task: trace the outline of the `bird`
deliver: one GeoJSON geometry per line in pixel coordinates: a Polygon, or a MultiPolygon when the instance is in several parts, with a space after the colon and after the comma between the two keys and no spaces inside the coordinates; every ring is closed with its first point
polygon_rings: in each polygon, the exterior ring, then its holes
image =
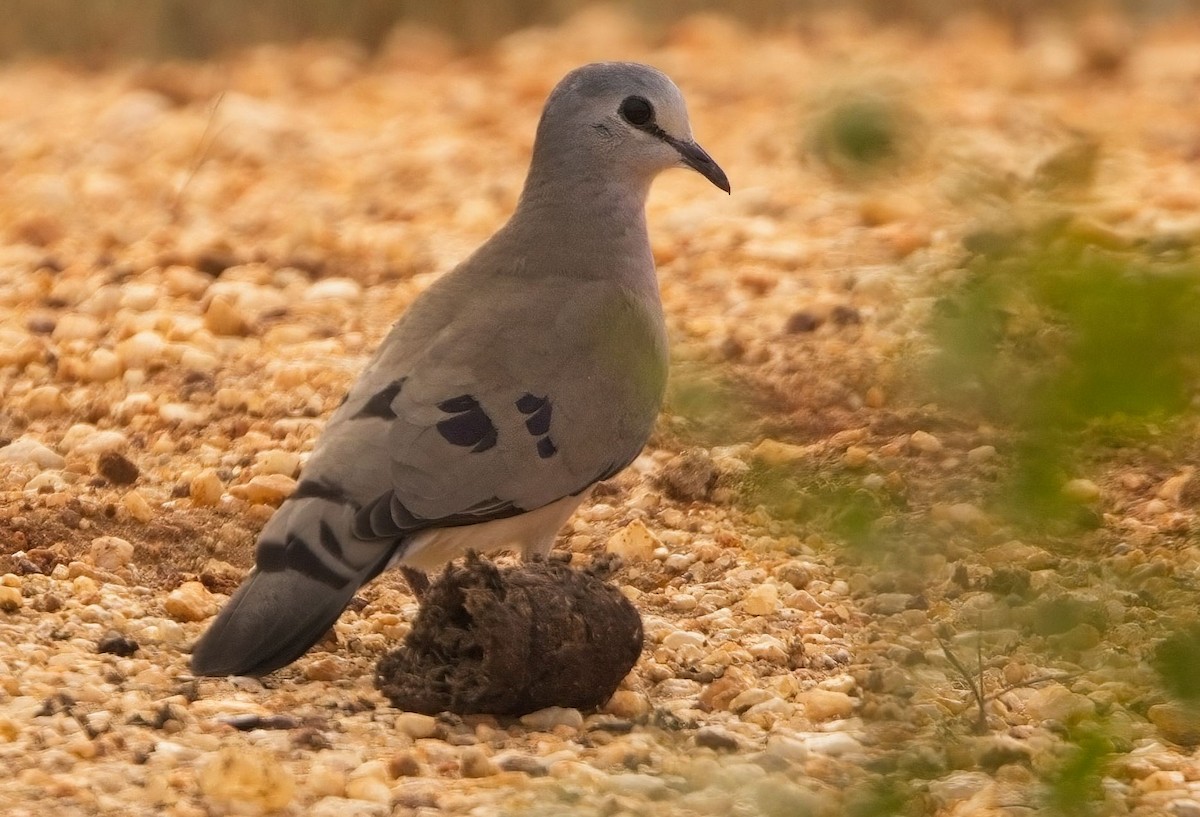
{"type": "Polygon", "coordinates": [[[638,456],[649,438],[664,398],[668,365],[666,328],[644,210],[651,184],[661,171],[678,166],[692,169],[726,193],[732,192],[727,175],[693,137],[684,97],[671,79],[653,67],[631,62],[600,62],[573,69],[551,90],[539,119],[525,183],[509,221],[463,261],[424,290],[397,320],[319,436],[293,491],[264,526],[256,543],[255,565],[192,648],[190,666],[194,676],[264,676],[297,660],[328,632],[359,589],[390,566],[418,576],[468,552],[516,551],[525,559],[548,555],[558,532],[596,483],[616,475],[638,456]]]}

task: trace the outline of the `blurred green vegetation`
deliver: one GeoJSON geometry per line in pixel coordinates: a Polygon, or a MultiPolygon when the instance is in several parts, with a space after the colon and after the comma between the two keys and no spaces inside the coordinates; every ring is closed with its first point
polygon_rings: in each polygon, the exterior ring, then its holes
{"type": "Polygon", "coordinates": [[[1158,238],[1127,242],[1072,218],[1058,218],[1034,228],[1003,233],[978,232],[965,241],[971,256],[958,283],[938,300],[930,329],[936,350],[927,373],[935,394],[948,408],[1015,431],[1015,466],[1001,494],[1011,514],[1037,520],[1063,518],[1079,511],[1079,503],[1061,490],[1089,459],[1101,458],[1118,446],[1163,442],[1165,434],[1188,423],[1200,384],[1200,264],[1187,244],[1158,238]]]}
{"type": "Polygon", "coordinates": [[[921,137],[922,123],[914,108],[907,104],[900,93],[880,87],[835,88],[813,115],[804,152],[814,158],[842,182],[866,182],[880,180],[903,170],[918,157],[922,143],[921,137]]]}
{"type": "Polygon", "coordinates": [[[1096,721],[1089,721],[1077,725],[1069,734],[1065,752],[1041,775],[1047,813],[1064,817],[1089,817],[1106,813],[1104,791],[1102,781],[1113,754],[1113,744],[1103,723],[1096,721]]]}
{"type": "MultiPolygon", "coordinates": [[[[85,59],[133,56],[156,58],[204,58],[231,49],[266,41],[283,42],[314,38],[348,38],[372,50],[384,42],[390,29],[399,23],[415,23],[437,28],[468,45],[482,45],[522,27],[557,23],[589,4],[588,0],[449,0],[437,3],[395,0],[179,0],[6,0],[0,20],[0,59],[31,54],[55,54],[85,59]]],[[[858,0],[848,5],[884,22],[898,20],[931,26],[964,11],[981,11],[1011,20],[1016,31],[1027,17],[1046,14],[1075,15],[1099,4],[1097,0],[1059,0],[1047,4],[1031,0],[858,0]]],[[[726,13],[752,26],[778,26],[830,8],[824,0],[617,0],[610,4],[634,13],[653,29],[669,24],[683,15],[704,11],[726,13]]],[[[1121,0],[1102,4],[1141,18],[1200,7],[1200,0],[1121,0]]]]}
{"type": "Polygon", "coordinates": [[[1181,628],[1156,645],[1152,663],[1166,692],[1174,699],[1192,705],[1200,705],[1200,630],[1200,623],[1181,628]]]}

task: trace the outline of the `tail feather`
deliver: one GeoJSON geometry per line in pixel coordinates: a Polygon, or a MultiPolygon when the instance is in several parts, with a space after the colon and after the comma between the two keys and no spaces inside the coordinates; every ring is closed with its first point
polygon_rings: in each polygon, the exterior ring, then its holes
{"type": "Polygon", "coordinates": [[[203,676],[263,676],[300,658],[334,624],[357,590],[386,567],[394,549],[385,542],[366,542],[335,533],[347,529],[350,518],[338,503],[316,498],[296,499],[277,512],[264,530],[257,549],[257,565],[194,646],[191,658],[192,673],[203,676]]]}
{"type": "Polygon", "coordinates": [[[360,585],[353,581],[339,587],[332,587],[294,570],[268,572],[256,570],[239,588],[192,650],[191,663],[192,673],[202,676],[261,676],[287,665],[301,656],[334,624],[360,585]]]}

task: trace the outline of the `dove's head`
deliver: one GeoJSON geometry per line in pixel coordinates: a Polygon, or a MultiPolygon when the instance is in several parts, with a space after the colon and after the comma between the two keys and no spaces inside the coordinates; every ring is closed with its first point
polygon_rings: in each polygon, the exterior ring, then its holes
{"type": "Polygon", "coordinates": [[[585,65],[567,74],[551,93],[539,124],[534,154],[534,167],[543,162],[549,172],[570,175],[580,173],[629,178],[631,184],[646,186],[663,169],[680,166],[692,168],[725,192],[731,191],[727,175],[693,139],[684,98],[674,83],[658,69],[636,63],[608,62],[585,65]]]}

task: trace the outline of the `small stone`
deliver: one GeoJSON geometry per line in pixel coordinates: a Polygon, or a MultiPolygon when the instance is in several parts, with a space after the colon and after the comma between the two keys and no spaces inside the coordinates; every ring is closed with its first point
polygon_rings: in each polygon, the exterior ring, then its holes
{"type": "Polygon", "coordinates": [[[860,446],[852,446],[847,448],[842,457],[842,461],[847,467],[854,468],[858,468],[862,467],[868,463],[870,458],[870,451],[860,446]]]}
{"type": "Polygon", "coordinates": [[[546,766],[540,759],[526,754],[515,752],[506,752],[498,755],[493,759],[496,766],[502,771],[523,773],[533,777],[545,777],[549,771],[546,766]]]}
{"type": "Polygon", "coordinates": [[[943,444],[934,434],[919,430],[912,433],[909,438],[909,445],[920,453],[929,454],[934,454],[939,452],[943,449],[943,444]]]}
{"type": "Polygon", "coordinates": [[[635,519],[610,537],[606,545],[606,551],[619,556],[625,561],[633,563],[653,560],[654,556],[654,551],[663,544],[646,526],[642,521],[635,519]]]}
{"type": "Polygon", "coordinates": [[[278,505],[294,491],[296,486],[296,480],[283,474],[261,474],[253,477],[245,484],[232,486],[229,490],[232,495],[239,498],[255,504],[278,505]]]}
{"type": "Polygon", "coordinates": [[[1200,746],[1200,709],[1173,703],[1152,705],[1147,712],[1147,717],[1155,726],[1164,739],[1178,745],[1188,747],[1200,746]]]}
{"type": "Polygon", "coordinates": [[[296,787],[292,773],[267,751],[251,746],[227,746],[212,754],[201,764],[197,777],[198,788],[207,800],[226,808],[235,808],[241,813],[262,814],[284,808],[291,802],[296,787]]]}
{"type": "Polygon", "coordinates": [[[181,352],[179,358],[179,366],[186,372],[205,374],[212,374],[221,366],[221,360],[216,356],[191,346],[186,346],[181,352]]]}
{"type": "Polygon", "coordinates": [[[705,449],[694,448],[677,455],[666,464],[656,478],[656,485],[670,498],[685,502],[707,500],[718,475],[712,457],[705,449]]]}
{"type": "Polygon", "coordinates": [[[946,517],[951,523],[965,527],[980,528],[985,527],[989,521],[985,512],[971,503],[960,502],[952,504],[947,508],[946,517]]]}
{"type": "Polygon", "coordinates": [[[1185,488],[1194,476],[1195,468],[1189,466],[1179,473],[1165,480],[1156,491],[1157,498],[1174,503],[1178,503],[1185,488]]]}
{"type": "Polygon", "coordinates": [[[805,311],[798,311],[789,316],[784,325],[784,332],[787,334],[796,334],[809,333],[815,331],[823,322],[821,318],[811,312],[805,311]]]}
{"type": "Polygon", "coordinates": [[[10,614],[19,610],[23,604],[22,592],[19,588],[6,585],[0,585],[0,611],[10,614]]]}
{"type": "Polygon", "coordinates": [[[97,653],[112,654],[122,657],[129,657],[138,651],[139,645],[135,640],[117,631],[113,630],[108,632],[97,641],[97,653]]]}
{"type": "Polygon", "coordinates": [[[156,363],[165,363],[164,357],[168,347],[167,341],[157,332],[150,330],[146,330],[137,333],[117,344],[115,350],[118,357],[126,369],[145,369],[156,363]]]}
{"type": "Polygon", "coordinates": [[[169,402],[158,406],[158,414],[164,423],[182,428],[188,428],[200,425],[205,421],[206,414],[188,403],[169,402]]]}
{"type": "Polygon", "coordinates": [[[979,464],[991,461],[996,457],[997,452],[995,447],[991,445],[982,445],[973,448],[968,451],[966,455],[967,461],[972,464],[979,464]]]}
{"type": "Polygon", "coordinates": [[[719,751],[731,751],[739,748],[740,742],[734,734],[723,728],[716,726],[709,726],[698,729],[695,736],[695,741],[698,746],[709,748],[719,751]]]}
{"type": "Polygon", "coordinates": [[[415,754],[409,750],[402,750],[393,755],[388,761],[388,774],[393,779],[404,777],[413,777],[421,775],[421,763],[415,754]]]}
{"type": "Polygon", "coordinates": [[[833,307],[829,316],[832,323],[841,326],[857,325],[862,323],[862,316],[860,312],[856,307],[846,304],[840,304],[833,307]]]}
{"type": "Polygon", "coordinates": [[[773,569],[773,576],[778,580],[790,585],[797,590],[803,590],[813,579],[813,574],[810,566],[801,562],[787,562],[773,569]]]}
{"type": "Polygon", "coordinates": [[[749,688],[738,694],[729,702],[728,709],[733,712],[740,713],[777,697],[774,693],[768,690],[760,688],[749,688]]]}
{"type": "Polygon", "coordinates": [[[724,711],[730,709],[734,700],[749,687],[750,679],[746,674],[737,668],[728,668],[721,677],[715,680],[703,689],[698,697],[698,701],[702,707],[710,711],[724,711]]]}
{"type": "Polygon", "coordinates": [[[992,778],[983,772],[965,771],[956,771],[942,778],[929,783],[929,790],[935,802],[942,808],[946,808],[956,803],[969,799],[992,783],[992,778]]]}
{"type": "Polygon", "coordinates": [[[619,689],[613,693],[609,700],[604,706],[602,711],[615,717],[632,720],[636,720],[647,715],[650,710],[650,703],[644,694],[631,690],[623,690],[619,689]]]}
{"type": "Polygon", "coordinates": [[[782,734],[777,733],[770,736],[767,741],[767,752],[792,763],[802,763],[808,758],[808,747],[804,741],[782,734]]]}
{"type": "Polygon", "coordinates": [[[81,373],[86,380],[93,382],[105,382],[117,379],[123,373],[123,366],[120,360],[113,351],[103,348],[97,348],[89,355],[81,373]]]}
{"type": "Polygon", "coordinates": [[[56,341],[92,340],[100,337],[105,331],[104,327],[99,320],[89,315],[78,312],[68,312],[58,318],[51,336],[56,341]]]}
{"type": "Polygon", "coordinates": [[[25,412],[35,419],[45,417],[63,412],[69,408],[69,403],[59,388],[48,385],[31,389],[26,395],[24,401],[25,412]]]}
{"type": "Polygon", "coordinates": [[[344,677],[344,662],[332,657],[325,657],[311,660],[304,665],[304,675],[309,681],[332,682],[344,677]]]}
{"type": "Polygon", "coordinates": [[[216,613],[217,607],[215,598],[201,582],[192,581],[184,583],[169,593],[164,603],[164,607],[168,616],[177,621],[186,622],[203,621],[216,613]]]}
{"type": "Polygon", "coordinates": [[[276,474],[293,477],[299,472],[300,464],[300,454],[293,452],[273,449],[260,452],[255,456],[254,470],[257,474],[264,475],[276,474]]]}
{"type": "Polygon", "coordinates": [[[65,458],[36,440],[28,437],[21,437],[5,446],[0,448],[0,463],[27,464],[32,464],[42,469],[61,469],[65,464],[65,458]]]}
{"type": "Polygon", "coordinates": [[[114,571],[131,564],[134,553],[134,546],[126,540],[113,536],[102,536],[91,540],[88,557],[89,562],[96,567],[105,570],[114,571]]]}
{"type": "Polygon", "coordinates": [[[777,587],[772,583],[766,583],[757,586],[747,593],[742,602],[743,609],[748,615],[757,616],[771,615],[776,612],[779,606],[779,596],[777,587]]]}
{"type": "Polygon", "coordinates": [[[1168,807],[1173,817],[1200,817],[1200,801],[1192,799],[1181,799],[1172,800],[1168,807]]]}
{"type": "Polygon", "coordinates": [[[435,717],[413,712],[403,712],[396,716],[395,728],[400,732],[414,739],[430,738],[435,736],[438,731],[438,724],[435,717]]]}
{"type": "Polygon", "coordinates": [[[1101,499],[1101,490],[1096,483],[1088,479],[1078,478],[1069,481],[1063,485],[1061,492],[1064,497],[1079,504],[1089,504],[1101,499]]]}
{"type": "Polygon", "coordinates": [[[817,688],[798,693],[795,697],[796,702],[803,706],[805,714],[811,721],[818,722],[834,719],[843,719],[849,717],[854,711],[856,699],[845,693],[817,688]]]}
{"type": "Polygon", "coordinates": [[[249,326],[249,321],[242,312],[231,300],[224,296],[216,296],[210,302],[204,314],[204,323],[206,328],[214,334],[229,336],[240,336],[248,334],[249,326]]]}
{"type": "Polygon", "coordinates": [[[870,599],[870,609],[875,613],[882,615],[894,615],[909,609],[913,601],[914,597],[906,593],[878,593],[870,599]]]}
{"type": "Polygon", "coordinates": [[[676,593],[669,596],[669,604],[672,610],[679,612],[687,612],[695,609],[699,603],[694,595],[687,593],[676,593]]]}
{"type": "Polygon", "coordinates": [[[613,791],[641,799],[658,800],[666,796],[669,792],[668,784],[660,776],[652,774],[630,773],[611,774],[608,779],[609,785],[613,791]]]}
{"type": "Polygon", "coordinates": [[[476,746],[471,746],[464,749],[460,758],[460,771],[462,776],[466,778],[480,778],[493,776],[498,773],[499,769],[493,761],[487,756],[483,750],[476,746]]]}
{"type": "Polygon", "coordinates": [[[314,301],[328,299],[349,302],[357,302],[363,297],[362,285],[352,279],[336,277],[331,277],[319,280],[308,287],[303,296],[305,301],[314,301]]]}
{"type": "Polygon", "coordinates": [[[808,448],[767,438],[758,443],[750,452],[756,459],[769,466],[781,466],[796,463],[808,457],[808,448]]]}
{"type": "Polygon", "coordinates": [[[755,636],[745,647],[750,655],[756,659],[766,661],[770,663],[783,665],[788,663],[790,656],[789,650],[781,639],[769,635],[755,636]]]}
{"type": "Polygon", "coordinates": [[[352,800],[359,800],[389,806],[392,800],[391,788],[386,781],[373,776],[356,777],[352,774],[351,779],[347,782],[345,791],[346,797],[352,800]]]}
{"type": "Polygon", "coordinates": [[[224,485],[214,469],[201,470],[189,483],[189,495],[195,504],[201,506],[212,506],[219,502],[224,492],[224,485]]]}
{"type": "Polygon", "coordinates": [[[662,645],[667,648],[672,650],[676,650],[687,645],[698,647],[702,647],[706,641],[705,636],[701,633],[683,630],[674,630],[666,635],[662,641],[662,645]]]}
{"type": "Polygon", "coordinates": [[[121,503],[130,516],[140,522],[148,522],[153,518],[154,514],[153,510],[149,504],[145,499],[137,490],[127,492],[122,498],[121,503]]]}
{"type": "Polygon", "coordinates": [[[326,795],[304,810],[305,817],[388,817],[392,812],[390,803],[381,802],[359,799],[348,799],[342,796],[326,795]]]}
{"type": "Polygon", "coordinates": [[[139,469],[133,462],[117,451],[111,450],[100,454],[97,461],[97,473],[114,485],[129,485],[135,483],[139,476],[139,469]]]}
{"type": "Polygon", "coordinates": [[[558,726],[565,726],[571,729],[577,730],[583,727],[583,717],[578,709],[552,706],[521,716],[519,720],[522,725],[529,729],[537,731],[549,731],[558,726]]]}
{"type": "Polygon", "coordinates": [[[1025,709],[1030,718],[1040,721],[1049,720],[1068,723],[1076,719],[1094,714],[1095,710],[1095,703],[1085,696],[1074,693],[1061,684],[1051,683],[1033,691],[1025,701],[1025,709]]]}
{"type": "Polygon", "coordinates": [[[806,746],[810,754],[823,755],[829,757],[836,757],[862,750],[862,743],[846,732],[814,733],[805,739],[806,746]]]}

